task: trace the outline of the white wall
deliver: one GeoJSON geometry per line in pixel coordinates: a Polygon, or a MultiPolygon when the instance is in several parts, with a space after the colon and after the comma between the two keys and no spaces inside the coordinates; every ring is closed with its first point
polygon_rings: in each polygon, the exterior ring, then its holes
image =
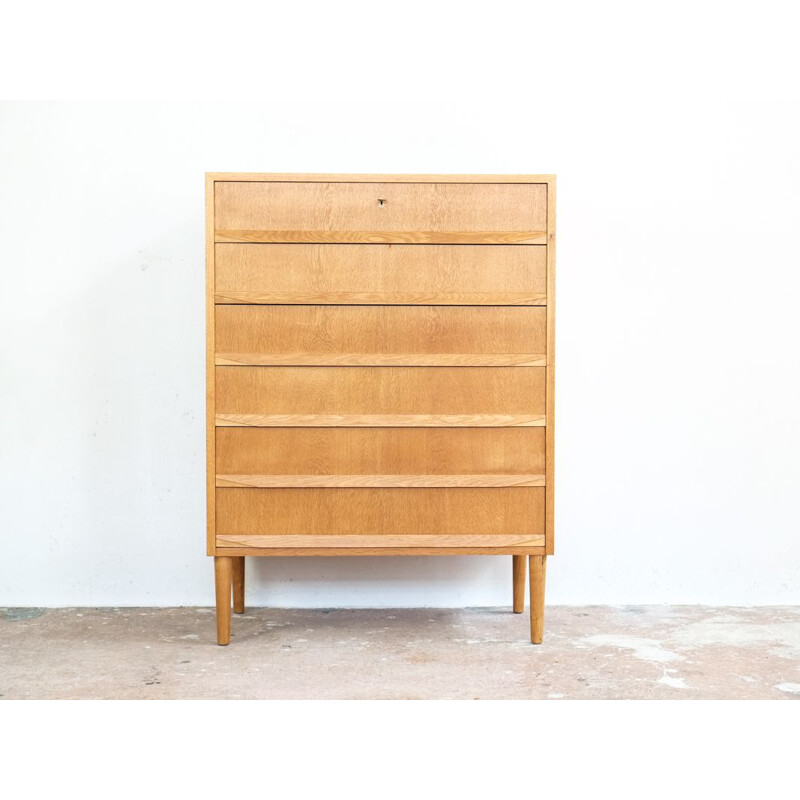
{"type": "MultiPolygon", "coordinates": [[[[445,36],[446,18],[429,14],[423,27],[401,18],[363,46],[319,26],[298,47],[292,36],[274,36],[258,50],[258,92],[226,75],[209,88],[218,103],[6,104],[0,110],[0,235],[2,239],[0,605],[211,604],[212,568],[204,553],[204,171],[451,172],[557,172],[558,178],[557,554],[549,564],[549,601],[560,603],[800,603],[800,524],[798,520],[800,368],[800,146],[796,50],[791,27],[768,5],[751,17],[726,10],[719,18],[697,6],[690,17],[619,14],[600,4],[590,13],[559,12],[552,6],[529,15],[466,16],[445,36]]],[[[510,558],[250,560],[249,601],[261,605],[476,605],[509,603],[510,558]]],[[[243,30],[233,65],[259,33],[243,30]]]]}

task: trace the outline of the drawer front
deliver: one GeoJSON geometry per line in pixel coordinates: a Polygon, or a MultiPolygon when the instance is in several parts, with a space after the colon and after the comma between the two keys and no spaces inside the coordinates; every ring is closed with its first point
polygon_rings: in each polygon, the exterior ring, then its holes
{"type": "Polygon", "coordinates": [[[217,303],[445,304],[492,305],[544,305],[546,297],[546,247],[460,245],[456,246],[433,245],[265,244],[220,243],[215,246],[215,299],[217,303]]]}
{"type": "Polygon", "coordinates": [[[309,365],[425,365],[544,366],[546,362],[546,309],[540,307],[522,308],[506,307],[352,306],[218,306],[216,310],[216,364],[309,365]]]}
{"type": "Polygon", "coordinates": [[[217,182],[215,189],[215,229],[217,241],[408,241],[433,242],[484,241],[488,243],[544,243],[547,226],[546,200],[547,188],[545,184],[334,183],[291,182],[217,182]],[[369,234],[397,234],[397,237],[370,237],[369,234]],[[424,234],[444,234],[441,238],[424,234]]]}
{"type": "Polygon", "coordinates": [[[504,428],[236,428],[218,428],[216,435],[216,486],[224,487],[487,487],[544,485],[545,459],[544,429],[532,427],[504,428]]]}
{"type": "Polygon", "coordinates": [[[216,425],[290,426],[307,425],[427,426],[543,425],[545,409],[545,370],[536,368],[499,367],[286,367],[216,366],[216,425]]]}
{"type": "Polygon", "coordinates": [[[446,535],[540,535],[544,533],[544,488],[470,488],[288,488],[282,489],[222,488],[216,490],[216,514],[217,536],[326,535],[338,536],[357,535],[387,536],[446,535]]]}

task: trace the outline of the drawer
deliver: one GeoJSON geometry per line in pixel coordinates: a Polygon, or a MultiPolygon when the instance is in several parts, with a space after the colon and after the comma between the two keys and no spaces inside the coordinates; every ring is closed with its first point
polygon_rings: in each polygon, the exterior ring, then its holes
{"type": "Polygon", "coordinates": [[[216,311],[216,364],[309,365],[425,365],[544,366],[546,362],[546,309],[540,307],[352,306],[217,306],[216,311]]]}
{"type": "Polygon", "coordinates": [[[307,303],[525,305],[543,305],[546,300],[546,246],[530,246],[430,245],[268,244],[220,243],[215,245],[215,302],[220,303],[307,303]]]}
{"type": "Polygon", "coordinates": [[[216,486],[221,487],[404,487],[461,486],[469,487],[544,486],[545,460],[545,428],[527,427],[497,428],[223,428],[216,430],[216,486]]]}
{"type": "Polygon", "coordinates": [[[215,183],[215,241],[385,242],[455,243],[460,242],[525,244],[546,243],[547,184],[371,183],[275,182],[222,182],[215,183]]]}
{"type": "Polygon", "coordinates": [[[282,489],[224,488],[216,490],[216,529],[218,537],[288,535],[371,535],[375,536],[458,535],[542,535],[544,531],[544,488],[470,488],[288,488],[282,489]]]}
{"type": "Polygon", "coordinates": [[[216,366],[216,425],[291,426],[476,426],[543,425],[545,410],[545,370],[537,368],[496,367],[277,367],[216,366]]]}

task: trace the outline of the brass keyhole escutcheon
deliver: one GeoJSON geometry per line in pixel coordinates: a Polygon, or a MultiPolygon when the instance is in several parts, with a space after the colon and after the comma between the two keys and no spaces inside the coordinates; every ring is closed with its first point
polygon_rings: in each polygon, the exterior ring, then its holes
{"type": "Polygon", "coordinates": [[[383,207],[386,203],[386,199],[382,198],[379,198],[378,201],[377,200],[379,206],[383,207]]]}

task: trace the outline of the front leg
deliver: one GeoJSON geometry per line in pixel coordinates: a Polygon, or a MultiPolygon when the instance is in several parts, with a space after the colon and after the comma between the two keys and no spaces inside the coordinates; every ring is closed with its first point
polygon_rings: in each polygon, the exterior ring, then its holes
{"type": "Polygon", "coordinates": [[[546,556],[538,556],[530,555],[529,560],[530,602],[531,643],[540,644],[543,639],[546,562],[546,556]]]}
{"type": "Polygon", "coordinates": [[[219,645],[228,645],[230,640],[231,603],[232,581],[232,558],[227,556],[218,556],[214,557],[215,573],[216,602],[217,624],[217,636],[219,645]]]}

